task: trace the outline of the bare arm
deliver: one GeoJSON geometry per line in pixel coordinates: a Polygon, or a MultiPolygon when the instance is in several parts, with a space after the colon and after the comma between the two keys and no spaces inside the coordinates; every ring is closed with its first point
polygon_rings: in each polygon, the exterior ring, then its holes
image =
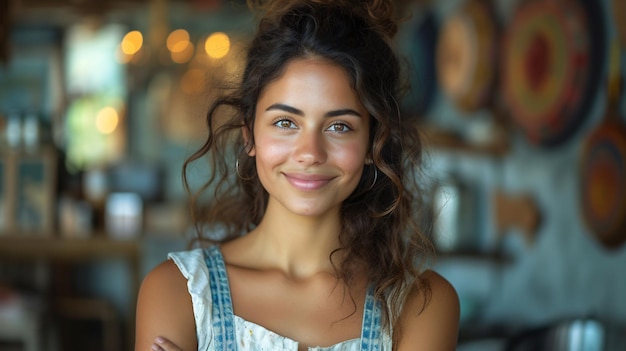
{"type": "Polygon", "coordinates": [[[158,266],[147,275],[142,284],[138,295],[135,344],[135,351],[150,351],[157,337],[167,338],[184,350],[188,351],[197,350],[197,339],[191,299],[187,289],[187,281],[172,261],[166,261],[158,266]]]}
{"type": "Polygon", "coordinates": [[[398,351],[454,351],[457,343],[460,314],[460,309],[458,296],[455,290],[449,282],[435,272],[429,271],[423,274],[430,285],[432,293],[424,306],[425,296],[420,292],[415,292],[410,295],[403,309],[400,322],[401,326],[401,333],[398,342],[398,351]]]}

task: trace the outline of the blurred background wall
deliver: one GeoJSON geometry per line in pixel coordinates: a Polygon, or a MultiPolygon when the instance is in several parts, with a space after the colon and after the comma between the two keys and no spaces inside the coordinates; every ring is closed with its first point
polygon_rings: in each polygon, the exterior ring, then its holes
{"type": "MultiPolygon", "coordinates": [[[[621,19],[626,13],[621,0],[454,0],[436,1],[398,0],[401,15],[406,15],[394,44],[407,61],[407,80],[413,88],[401,102],[404,116],[420,124],[425,135],[424,181],[430,184],[428,229],[439,252],[432,266],[453,283],[460,295],[462,311],[459,350],[543,349],[527,340],[539,335],[547,350],[626,350],[626,248],[626,151],[624,73],[626,69],[626,37],[621,19]]],[[[205,112],[217,89],[241,71],[246,43],[254,29],[254,18],[242,0],[118,0],[112,1],[6,0],[0,6],[0,350],[132,350],[135,294],[143,276],[172,251],[185,249],[193,235],[180,175],[183,161],[203,141],[205,112]]],[[[191,186],[200,184],[210,170],[198,163],[191,170],[191,186]]]]}

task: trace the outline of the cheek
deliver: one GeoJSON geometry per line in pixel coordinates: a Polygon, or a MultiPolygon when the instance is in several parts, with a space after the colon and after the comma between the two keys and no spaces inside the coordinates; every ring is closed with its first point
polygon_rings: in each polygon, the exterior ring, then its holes
{"type": "Polygon", "coordinates": [[[357,142],[345,144],[340,147],[336,148],[334,154],[336,158],[337,162],[341,164],[346,172],[353,173],[360,173],[362,170],[364,165],[366,154],[366,150],[362,143],[357,142]]]}
{"type": "Polygon", "coordinates": [[[284,142],[270,138],[263,136],[255,138],[255,155],[258,161],[262,161],[263,164],[271,164],[282,159],[289,153],[292,148],[291,146],[284,142]]]}

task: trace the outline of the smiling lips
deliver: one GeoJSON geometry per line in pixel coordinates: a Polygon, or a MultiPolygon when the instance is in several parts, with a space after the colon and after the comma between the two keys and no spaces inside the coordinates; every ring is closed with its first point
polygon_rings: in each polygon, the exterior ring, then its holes
{"type": "Polygon", "coordinates": [[[317,190],[323,187],[336,177],[331,176],[315,174],[291,173],[283,173],[289,183],[296,188],[303,191],[312,191],[317,190]]]}

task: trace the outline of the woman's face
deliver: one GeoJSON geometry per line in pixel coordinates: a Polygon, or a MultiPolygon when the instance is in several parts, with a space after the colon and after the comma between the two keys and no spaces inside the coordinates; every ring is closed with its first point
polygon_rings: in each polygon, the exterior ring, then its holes
{"type": "Polygon", "coordinates": [[[256,166],[260,181],[269,194],[270,206],[278,205],[295,214],[309,216],[321,216],[333,211],[339,211],[341,203],[353,192],[360,180],[368,151],[370,117],[352,88],[347,73],[339,66],[326,61],[310,59],[299,59],[288,63],[282,76],[265,87],[257,102],[254,130],[255,144],[248,154],[256,157],[256,166]]]}

